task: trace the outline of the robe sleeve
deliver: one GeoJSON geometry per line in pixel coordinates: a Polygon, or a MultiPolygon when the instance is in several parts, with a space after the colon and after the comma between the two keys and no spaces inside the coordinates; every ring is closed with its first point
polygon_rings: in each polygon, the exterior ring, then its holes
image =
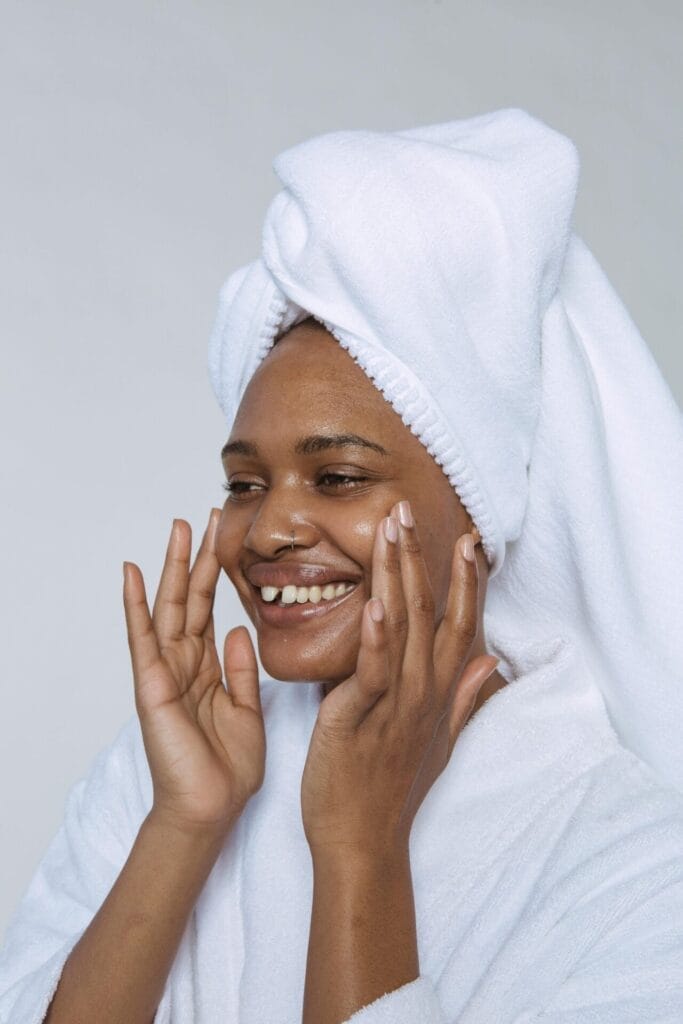
{"type": "Polygon", "coordinates": [[[385,994],[366,1006],[353,1013],[344,1024],[448,1024],[442,1009],[433,982],[426,976],[421,976],[391,992],[385,994]]]}
{"type": "MultiPolygon", "coordinates": [[[[549,936],[543,964],[531,957],[526,978],[522,966],[510,987],[525,990],[530,996],[525,1009],[513,995],[509,1002],[499,993],[494,1007],[467,1005],[457,1019],[447,1016],[434,983],[425,975],[387,994],[355,1012],[344,1024],[489,1024],[492,1018],[511,1024],[681,1024],[683,1020],[683,849],[681,855],[641,880],[639,886],[624,890],[622,903],[613,902],[609,910],[591,923],[600,933],[599,940],[591,944],[551,994],[540,997],[539,972],[546,977],[561,973],[562,963],[571,960],[571,950],[549,936]]],[[[448,976],[439,983],[449,988],[448,976]]]]}
{"type": "Polygon", "coordinates": [[[135,731],[139,726],[135,717],[123,727],[112,744],[97,755],[87,776],[73,785],[67,795],[63,821],[38,866],[9,922],[0,954],[0,1023],[5,1024],[40,1024],[44,1019],[59,982],[64,965],[71,951],[104,901],[126,861],[147,811],[136,768],[135,731]]]}
{"type": "Polygon", "coordinates": [[[670,884],[666,884],[626,913],[615,927],[609,929],[570,973],[542,1012],[523,1016],[523,1024],[642,1024],[680,1024],[683,1020],[683,879],[683,849],[677,863],[671,865],[672,874],[680,876],[670,884]]]}

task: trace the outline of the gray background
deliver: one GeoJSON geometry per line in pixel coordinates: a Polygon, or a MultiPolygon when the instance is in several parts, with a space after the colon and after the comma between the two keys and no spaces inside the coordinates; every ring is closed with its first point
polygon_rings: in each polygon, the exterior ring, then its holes
{"type": "MultiPolygon", "coordinates": [[[[270,163],[280,150],[323,131],[345,128],[397,129],[473,115],[504,106],[522,106],[574,139],[583,161],[575,225],[596,254],[645,337],[680,403],[683,373],[678,335],[681,320],[680,239],[683,233],[680,39],[683,21],[679,2],[521,0],[348,2],[246,3],[61,0],[4,2],[0,38],[2,185],[0,190],[1,386],[3,507],[1,816],[0,929],[8,919],[62,817],[66,792],[135,709],[121,598],[122,560],[139,562],[153,598],[173,516],[187,518],[200,535],[211,507],[222,503],[219,451],[226,432],[207,380],[206,349],[220,284],[231,270],[257,255],[265,207],[279,187],[270,163]]],[[[218,603],[217,632],[247,620],[223,579],[218,603]]]]}

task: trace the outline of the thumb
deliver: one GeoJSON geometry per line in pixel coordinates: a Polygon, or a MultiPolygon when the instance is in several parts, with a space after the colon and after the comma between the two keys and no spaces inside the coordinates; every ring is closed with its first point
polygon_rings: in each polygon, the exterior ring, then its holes
{"type": "Polygon", "coordinates": [[[262,712],[257,660],[252,641],[246,626],[239,626],[230,630],[225,636],[223,659],[227,690],[235,705],[249,707],[262,717],[262,712]]]}
{"type": "Polygon", "coordinates": [[[486,681],[497,667],[500,659],[489,655],[472,661],[467,667],[458,682],[453,703],[449,717],[449,756],[461,731],[467,723],[475,706],[480,691],[486,681]]]}

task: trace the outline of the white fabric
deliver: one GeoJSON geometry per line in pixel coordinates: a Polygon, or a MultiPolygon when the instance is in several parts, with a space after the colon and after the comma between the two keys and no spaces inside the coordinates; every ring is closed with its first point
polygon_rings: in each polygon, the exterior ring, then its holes
{"type": "MultiPolygon", "coordinates": [[[[210,350],[211,379],[230,424],[253,371],[281,333],[310,312],[326,323],[441,465],[478,527],[491,568],[485,616],[488,646],[509,684],[490,698],[460,735],[450,762],[425,798],[413,826],[410,843],[421,977],[353,1014],[353,1024],[676,1024],[683,1019],[683,800],[680,528],[683,485],[680,413],[646,346],[589,251],[570,229],[578,164],[572,143],[523,111],[514,109],[404,132],[333,132],[281,153],[274,166],[284,185],[265,217],[263,257],[233,273],[224,287],[210,350]]],[[[224,847],[190,917],[156,1017],[157,1024],[300,1024],[312,895],[312,869],[300,813],[300,779],[321,697],[317,684],[262,681],[268,743],[266,777],[224,847]]],[[[68,955],[118,877],[153,797],[138,721],[134,717],[69,795],[64,820],[10,923],[0,955],[0,1024],[38,1024],[43,1020],[68,955]]]]}
{"type": "Polygon", "coordinates": [[[484,624],[513,636],[537,639],[559,629],[576,637],[598,681],[613,722],[625,744],[683,792],[683,562],[680,532],[683,519],[683,425],[677,405],[650,352],[595,259],[571,228],[579,163],[574,143],[521,109],[510,108],[462,120],[396,132],[338,131],[316,136],[282,152],[273,163],[284,188],[273,198],[264,220],[262,256],[232,273],[223,287],[210,347],[210,377],[229,426],[254,370],[283,331],[310,313],[329,328],[440,464],[478,528],[491,567],[484,624]]]}
{"type": "MultiPolygon", "coordinates": [[[[351,1015],[352,1024],[600,1024],[681,1024],[683,1010],[683,798],[619,743],[606,715],[602,697],[576,647],[559,636],[532,645],[493,635],[489,642],[509,683],[485,703],[460,735],[449,764],[429,792],[414,822],[410,847],[421,976],[351,1015]]],[[[312,895],[312,867],[300,815],[300,778],[320,699],[318,684],[266,681],[261,681],[268,747],[265,780],[227,841],[190,917],[155,1020],[157,1024],[300,1024],[312,895]]],[[[152,788],[138,721],[133,717],[69,795],[63,824],[46,853],[12,919],[0,955],[0,1023],[37,1024],[43,1020],[67,955],[105,898],[120,871],[151,804],[152,788]]]]}

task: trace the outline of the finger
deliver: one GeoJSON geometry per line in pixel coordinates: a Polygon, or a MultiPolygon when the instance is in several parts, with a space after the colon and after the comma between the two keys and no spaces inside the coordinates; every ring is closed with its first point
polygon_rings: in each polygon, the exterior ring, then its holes
{"type": "Polygon", "coordinates": [[[161,577],[155,600],[152,616],[154,626],[161,648],[182,636],[185,628],[186,608],[191,542],[191,526],[183,519],[175,519],[173,525],[161,577]]]}
{"type": "Polygon", "coordinates": [[[467,666],[461,678],[458,682],[452,706],[449,715],[449,758],[456,741],[462,730],[470,718],[480,692],[484,684],[499,664],[498,658],[489,655],[484,658],[478,658],[467,666]]]}
{"type": "Polygon", "coordinates": [[[215,645],[215,627],[214,623],[213,606],[212,611],[210,615],[206,626],[203,634],[204,638],[210,641],[215,645]]]}
{"type": "Polygon", "coordinates": [[[202,541],[189,577],[185,623],[185,634],[199,636],[205,632],[212,611],[217,581],[220,573],[220,565],[215,554],[215,537],[220,510],[212,509],[202,541]]]}
{"type": "Polygon", "coordinates": [[[435,605],[430,581],[416,525],[407,500],[398,504],[396,510],[399,521],[399,544],[403,589],[408,618],[408,626],[401,679],[401,689],[409,688],[410,692],[404,695],[411,698],[423,696],[431,685],[435,627],[435,605]]]}
{"type": "Polygon", "coordinates": [[[342,725],[350,730],[355,729],[363,720],[389,687],[389,682],[386,633],[384,627],[384,610],[380,599],[371,598],[364,607],[361,625],[360,647],[354,674],[334,688],[324,699],[320,713],[321,723],[328,725],[342,725]]]}
{"type": "Polygon", "coordinates": [[[400,558],[398,547],[398,524],[395,517],[387,517],[378,524],[373,548],[371,594],[380,599],[384,609],[384,621],[383,626],[386,641],[390,685],[397,679],[401,671],[408,627],[408,616],[403,589],[400,558]],[[393,535],[393,541],[387,534],[387,524],[393,521],[393,535]]]}
{"type": "Polygon", "coordinates": [[[476,558],[471,562],[463,555],[465,535],[461,536],[455,544],[452,565],[451,579],[444,616],[437,630],[434,645],[434,662],[437,687],[446,694],[450,693],[460,677],[477,634],[478,622],[478,570],[476,558]]]}
{"type": "Polygon", "coordinates": [[[262,710],[257,660],[249,632],[244,625],[232,629],[226,634],[224,645],[224,667],[227,690],[235,705],[248,707],[262,715],[262,710]]]}
{"type": "Polygon", "coordinates": [[[135,563],[123,562],[124,579],[123,596],[128,642],[136,684],[146,671],[160,659],[160,651],[147,603],[143,575],[135,563]]]}

